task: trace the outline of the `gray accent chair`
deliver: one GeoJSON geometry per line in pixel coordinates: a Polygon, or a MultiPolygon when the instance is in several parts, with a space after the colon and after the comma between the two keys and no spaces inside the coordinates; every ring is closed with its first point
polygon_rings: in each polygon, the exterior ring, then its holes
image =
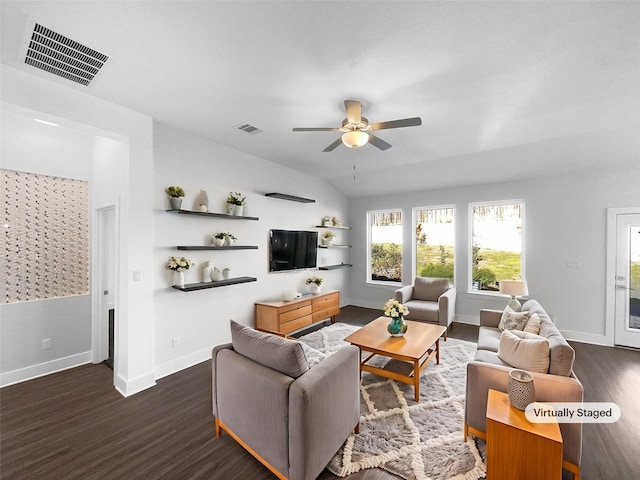
{"type": "MultiPolygon", "coordinates": [[[[467,364],[464,435],[471,435],[482,439],[486,439],[486,412],[489,389],[507,393],[509,374],[513,367],[502,360],[498,355],[501,333],[498,327],[504,311],[483,309],[480,313],[480,324],[477,348],[475,359],[467,364]]],[[[536,313],[541,321],[540,335],[549,341],[550,365],[547,373],[530,372],[534,379],[536,402],[583,402],[583,386],[572,370],[575,352],[537,301],[529,299],[522,307],[522,311],[531,314],[536,313]]],[[[560,428],[563,439],[563,468],[571,472],[575,480],[579,480],[582,448],[582,423],[560,423],[560,428]]]]}
{"type": "Polygon", "coordinates": [[[359,349],[351,345],[346,346],[309,368],[302,346],[299,342],[255,330],[231,321],[232,343],[216,346],[212,353],[212,404],[217,438],[225,431],[280,479],[312,480],[317,478],[354,429],[357,433],[360,416],[360,392],[359,349]]]}
{"type": "MultiPolygon", "coordinates": [[[[416,276],[413,285],[404,286],[395,291],[395,299],[406,306],[409,310],[409,314],[406,317],[407,320],[413,320],[436,324],[444,326],[448,329],[455,317],[455,304],[457,291],[448,278],[442,278],[424,277],[416,276]]],[[[443,337],[447,339],[447,331],[443,337]]]]}

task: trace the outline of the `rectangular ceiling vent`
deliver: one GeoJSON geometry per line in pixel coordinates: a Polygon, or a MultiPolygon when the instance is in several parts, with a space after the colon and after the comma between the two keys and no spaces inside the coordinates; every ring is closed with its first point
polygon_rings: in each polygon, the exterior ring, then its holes
{"type": "Polygon", "coordinates": [[[25,63],[31,66],[83,85],[89,86],[104,66],[108,60],[108,56],[68,38],[35,22],[26,50],[25,63]]]}
{"type": "Polygon", "coordinates": [[[244,124],[237,125],[235,128],[250,134],[257,134],[262,132],[262,130],[254,126],[247,123],[242,123],[244,124]]]}

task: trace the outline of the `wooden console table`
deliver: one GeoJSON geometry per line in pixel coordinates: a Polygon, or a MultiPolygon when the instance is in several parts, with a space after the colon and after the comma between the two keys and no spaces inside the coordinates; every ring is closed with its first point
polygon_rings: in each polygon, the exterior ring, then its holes
{"type": "Polygon", "coordinates": [[[558,423],[532,423],[528,421],[523,411],[518,410],[511,406],[507,394],[490,389],[488,393],[487,411],[486,415],[487,423],[486,439],[487,479],[492,480],[514,479],[525,480],[560,480],[562,476],[563,454],[563,442],[558,423]]]}
{"type": "Polygon", "coordinates": [[[289,301],[255,302],[255,323],[256,329],[278,334],[285,335],[293,331],[331,317],[332,324],[336,322],[336,316],[340,313],[339,302],[339,291],[335,290],[324,293],[303,295],[300,299],[289,301]]]}

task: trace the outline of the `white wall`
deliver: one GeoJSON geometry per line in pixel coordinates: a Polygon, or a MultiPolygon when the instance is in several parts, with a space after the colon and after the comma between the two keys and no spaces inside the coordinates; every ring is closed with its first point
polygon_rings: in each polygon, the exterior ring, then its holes
{"type": "MultiPolygon", "coordinates": [[[[312,274],[318,273],[325,278],[324,289],[346,290],[347,269],[317,272],[303,271],[284,273],[268,273],[268,233],[271,228],[315,230],[324,215],[337,216],[345,225],[349,222],[346,198],[323,181],[268,161],[230,149],[157,122],[154,127],[154,273],[154,353],[156,373],[161,377],[209,358],[212,346],[230,341],[229,319],[254,326],[254,301],[279,299],[282,291],[294,289],[305,292],[304,280],[312,274]],[[171,272],[163,268],[171,255],[184,255],[196,262],[195,268],[186,272],[186,283],[201,281],[201,267],[206,260],[219,267],[230,267],[232,276],[257,277],[257,282],[234,285],[186,293],[171,288],[171,272]],[[167,185],[179,185],[186,191],[183,209],[195,209],[196,197],[202,188],[208,193],[210,212],[223,213],[229,191],[238,191],[248,196],[244,215],[258,217],[260,221],[244,221],[180,215],[167,212],[168,202],[164,189],[167,185]],[[178,251],[176,245],[210,245],[209,235],[227,230],[239,238],[238,245],[257,245],[259,250],[203,251],[178,251]],[[278,192],[315,199],[317,203],[301,203],[265,197],[266,192],[278,192]],[[172,349],[172,340],[179,337],[179,346],[172,349]]],[[[319,250],[319,264],[349,262],[348,250],[319,250]]],[[[341,242],[348,243],[348,233],[340,231],[341,242]]]]}
{"type": "MultiPolygon", "coordinates": [[[[90,294],[0,305],[0,385],[4,385],[69,366],[90,361],[91,344],[91,303],[90,294]],[[44,339],[51,339],[51,348],[44,350],[41,345],[44,339]]],[[[1,149],[1,168],[90,181],[91,176],[92,160],[92,137],[68,128],[50,126],[35,122],[32,116],[25,116],[24,112],[5,104],[2,110],[2,129],[0,133],[1,149]]]]}
{"type": "Polygon", "coordinates": [[[69,87],[28,74],[4,65],[1,72],[2,88],[2,101],[17,107],[36,111],[44,115],[63,120],[65,125],[127,143],[127,170],[120,180],[119,205],[119,268],[116,329],[115,385],[126,396],[154,385],[155,379],[153,368],[153,317],[148,313],[153,311],[152,283],[151,279],[153,256],[151,248],[153,232],[152,227],[152,182],[150,173],[153,167],[152,156],[152,121],[149,117],[92,96],[84,89],[77,86],[69,87]],[[133,282],[133,272],[139,272],[140,281],[133,282]]]}
{"type": "Polygon", "coordinates": [[[495,297],[467,292],[469,247],[468,204],[474,202],[514,199],[522,199],[525,203],[525,235],[526,255],[525,266],[530,296],[539,301],[568,338],[597,343],[612,344],[614,332],[608,332],[605,325],[606,209],[610,207],[640,206],[640,169],[629,168],[546,178],[356,199],[350,203],[350,216],[353,226],[353,268],[350,272],[349,295],[351,304],[380,308],[396,287],[366,285],[366,211],[387,208],[402,208],[404,213],[403,280],[404,284],[412,283],[414,274],[411,270],[411,207],[453,204],[456,208],[456,284],[458,291],[456,310],[459,321],[477,324],[480,308],[504,308],[504,297],[495,297]],[[569,268],[566,262],[580,262],[581,269],[569,268]]]}

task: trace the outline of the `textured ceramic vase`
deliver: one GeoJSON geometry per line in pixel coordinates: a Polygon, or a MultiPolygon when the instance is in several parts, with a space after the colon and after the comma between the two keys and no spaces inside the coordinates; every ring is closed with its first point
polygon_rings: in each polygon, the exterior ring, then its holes
{"type": "Polygon", "coordinates": [[[321,287],[318,285],[314,283],[310,283],[309,286],[309,292],[313,294],[319,294],[321,291],[321,287]]]}
{"type": "Polygon", "coordinates": [[[517,409],[524,411],[529,404],[535,402],[535,389],[532,375],[526,371],[513,369],[509,372],[508,389],[509,400],[512,406],[517,409]]]}
{"type": "Polygon", "coordinates": [[[389,322],[387,328],[389,334],[394,337],[402,337],[406,333],[408,326],[406,322],[403,317],[392,317],[389,322]]]}

